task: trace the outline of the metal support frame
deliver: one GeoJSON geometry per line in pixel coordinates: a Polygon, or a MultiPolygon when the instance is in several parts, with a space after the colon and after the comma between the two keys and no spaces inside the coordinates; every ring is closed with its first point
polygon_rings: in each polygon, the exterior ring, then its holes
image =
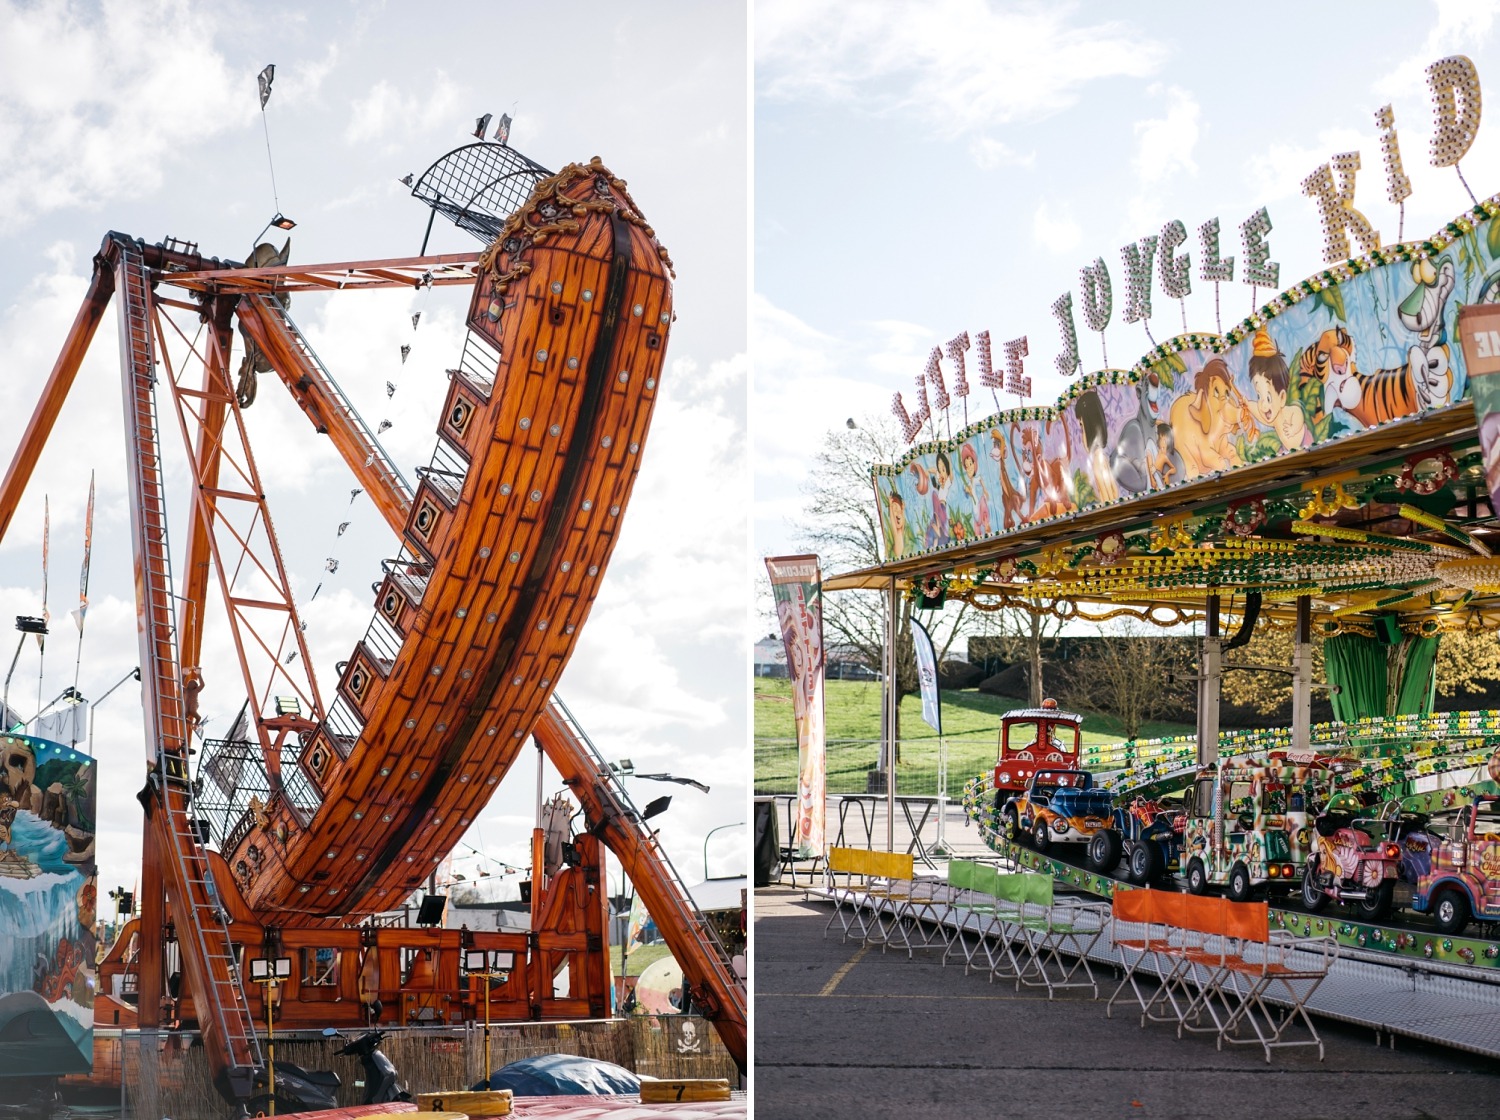
{"type": "Polygon", "coordinates": [[[1208,596],[1205,630],[1205,634],[1201,642],[1201,669],[1198,682],[1197,754],[1199,765],[1210,765],[1217,760],[1218,754],[1220,694],[1222,677],[1222,650],[1223,640],[1220,633],[1219,596],[1215,593],[1208,596]]]}
{"type": "Polygon", "coordinates": [[[885,707],[883,755],[885,766],[885,787],[887,806],[887,851],[895,851],[894,820],[897,773],[897,743],[899,703],[898,656],[898,636],[899,598],[896,577],[890,576],[887,597],[884,690],[883,697],[885,707]]]}
{"type": "Polygon", "coordinates": [[[1308,750],[1310,745],[1312,668],[1311,633],[1311,598],[1303,594],[1296,599],[1296,616],[1292,662],[1293,682],[1292,743],[1294,750],[1308,750]]]}

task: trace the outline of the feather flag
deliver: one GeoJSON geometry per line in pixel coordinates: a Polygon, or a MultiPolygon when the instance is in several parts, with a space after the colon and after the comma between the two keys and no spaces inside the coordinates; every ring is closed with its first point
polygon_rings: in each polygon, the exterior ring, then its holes
{"type": "Polygon", "coordinates": [[[274,64],[267,64],[258,76],[258,80],[260,107],[263,111],[269,99],[275,70],[274,64]]]}
{"type": "Polygon", "coordinates": [[[90,570],[92,530],[95,505],[95,479],[92,471],[86,512],[83,554],[80,579],[79,605],[74,615],[81,635],[88,603],[87,596],[90,570]]]}

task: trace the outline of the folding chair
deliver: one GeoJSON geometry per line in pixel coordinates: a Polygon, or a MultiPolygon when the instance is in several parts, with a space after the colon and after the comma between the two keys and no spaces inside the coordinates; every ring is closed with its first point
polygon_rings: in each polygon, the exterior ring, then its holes
{"type": "MultiPolygon", "coordinates": [[[[946,950],[948,931],[945,920],[951,906],[951,895],[944,877],[935,875],[915,875],[915,855],[910,879],[893,884],[888,898],[893,906],[893,931],[899,928],[901,935],[900,943],[906,947],[910,959],[915,948],[932,948],[937,940],[942,939],[946,950]]],[[[897,944],[892,933],[886,944],[897,944]]]]}
{"type": "Polygon", "coordinates": [[[1201,942],[1183,948],[1190,979],[1197,991],[1180,1012],[1178,1028],[1179,1038],[1184,1032],[1214,1034],[1221,1039],[1241,1000],[1233,978],[1244,961],[1241,956],[1247,939],[1254,940],[1258,927],[1263,940],[1268,926],[1268,904],[1264,902],[1230,902],[1224,898],[1192,898],[1189,907],[1193,914],[1188,924],[1201,935],[1201,942]],[[1211,1025],[1202,1022],[1205,1013],[1211,1025]]]}
{"type": "Polygon", "coordinates": [[[1166,949],[1168,942],[1168,927],[1158,917],[1157,897],[1163,893],[1150,888],[1130,889],[1117,888],[1112,898],[1111,913],[1111,943],[1118,952],[1123,972],[1120,982],[1106,1004],[1106,1018],[1112,1018],[1113,1007],[1128,985],[1142,1013],[1142,1025],[1145,1021],[1144,1012],[1151,1001],[1138,983],[1138,971],[1149,961],[1161,972],[1158,954],[1166,949]]]}
{"type": "Polygon", "coordinates": [[[865,935],[866,945],[879,944],[883,953],[893,944],[906,948],[910,959],[914,947],[909,930],[917,924],[916,914],[919,907],[925,907],[931,899],[936,880],[925,877],[918,879],[914,874],[914,858],[910,853],[865,852],[864,857],[870,872],[867,878],[865,902],[871,911],[871,920],[865,935]]]}
{"type": "Polygon", "coordinates": [[[1010,964],[1010,970],[1004,977],[1012,980],[1016,974],[1017,965],[1012,949],[1013,932],[1009,927],[1020,918],[1022,894],[1019,876],[1003,873],[991,865],[975,864],[971,873],[975,900],[968,910],[976,920],[972,930],[976,936],[973,945],[961,944],[965,955],[965,975],[972,969],[981,967],[976,958],[983,952],[984,965],[992,982],[1003,964],[1010,964]]]}
{"type": "Polygon", "coordinates": [[[1107,912],[1100,904],[1069,897],[1055,897],[1053,880],[1047,874],[1024,873],[1025,900],[1020,925],[1020,932],[1031,967],[1018,970],[1017,985],[1045,986],[1050,1000],[1060,988],[1088,987],[1098,998],[1098,984],[1092,974],[1088,956],[1104,932],[1107,912]]]}
{"type": "Polygon", "coordinates": [[[842,940],[846,943],[857,926],[859,939],[863,940],[869,931],[862,906],[866,893],[865,874],[866,864],[862,857],[871,854],[858,849],[832,848],[824,862],[825,886],[827,894],[834,901],[834,911],[824,929],[824,938],[837,920],[842,929],[842,940]],[[839,875],[844,876],[843,884],[839,882],[839,875]]]}
{"type": "Polygon", "coordinates": [[[1196,995],[1195,960],[1205,944],[1205,934],[1194,925],[1201,922],[1203,905],[1211,905],[1219,901],[1175,892],[1153,891],[1152,905],[1154,916],[1160,926],[1160,939],[1156,942],[1153,955],[1160,985],[1153,995],[1142,1003],[1141,1026],[1148,1021],[1181,1024],[1196,995]]]}
{"type": "Polygon", "coordinates": [[[1217,1047],[1222,1050],[1223,1043],[1261,1045],[1269,1064],[1274,1047],[1316,1046],[1320,1062],[1324,1057],[1323,1043],[1305,1007],[1338,956],[1338,944],[1332,937],[1300,938],[1287,931],[1270,932],[1265,903],[1226,903],[1226,930],[1231,937],[1240,939],[1241,953],[1227,958],[1217,987],[1229,1014],[1218,1034],[1217,1047]],[[1300,1024],[1308,1034],[1306,1038],[1287,1039],[1286,1032],[1300,1024]],[[1235,1037],[1241,1027],[1248,1026],[1255,1037],[1235,1037]],[[1268,995],[1287,1006],[1274,1009],[1266,1003],[1268,995]]]}
{"type": "Polygon", "coordinates": [[[948,863],[948,908],[944,916],[945,948],[941,963],[946,967],[949,957],[955,955],[955,948],[964,954],[966,975],[972,966],[982,941],[996,933],[997,915],[1003,904],[994,896],[993,888],[998,871],[994,866],[973,861],[953,859],[948,863]],[[977,939],[971,949],[966,939],[968,933],[974,933],[977,939]]]}

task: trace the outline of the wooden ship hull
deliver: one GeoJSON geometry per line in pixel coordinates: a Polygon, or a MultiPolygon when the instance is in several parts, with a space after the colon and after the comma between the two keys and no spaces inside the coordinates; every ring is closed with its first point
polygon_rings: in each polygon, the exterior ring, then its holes
{"type": "Polygon", "coordinates": [[[672,319],[670,261],[618,180],[597,162],[570,166],[541,184],[482,258],[469,315],[464,368],[452,370],[433,467],[424,471],[411,501],[401,556],[387,563],[370,630],[341,669],[336,703],[328,721],[304,731],[296,776],[270,765],[271,798],[246,813],[224,848],[232,878],[253,913],[275,914],[278,925],[324,924],[399,907],[454,847],[513,765],[566,664],[603,578],[643,452],[672,319]]]}

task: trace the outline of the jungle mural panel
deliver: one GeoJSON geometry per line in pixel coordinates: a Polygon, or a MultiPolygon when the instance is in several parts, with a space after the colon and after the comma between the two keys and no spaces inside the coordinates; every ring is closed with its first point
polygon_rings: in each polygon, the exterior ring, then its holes
{"type": "Polygon", "coordinates": [[[952,548],[1095,506],[1110,504],[1325,443],[1453,403],[1467,395],[1468,383],[1457,337],[1458,308],[1467,304],[1500,302],[1500,204],[1491,199],[1454,222],[1432,240],[1394,246],[1331,268],[1286,291],[1226,335],[1184,334],[1157,347],[1131,370],[1104,370],[1076,382],[1056,405],[1009,410],[971,425],[945,440],[919,444],[895,464],[874,466],[872,476],[888,560],[952,548]]]}
{"type": "Polygon", "coordinates": [[[95,761],[70,747],[32,736],[0,736],[0,945],[0,1069],[35,1077],[87,1072],[91,1069],[96,943],[95,807],[97,790],[95,761]]]}

